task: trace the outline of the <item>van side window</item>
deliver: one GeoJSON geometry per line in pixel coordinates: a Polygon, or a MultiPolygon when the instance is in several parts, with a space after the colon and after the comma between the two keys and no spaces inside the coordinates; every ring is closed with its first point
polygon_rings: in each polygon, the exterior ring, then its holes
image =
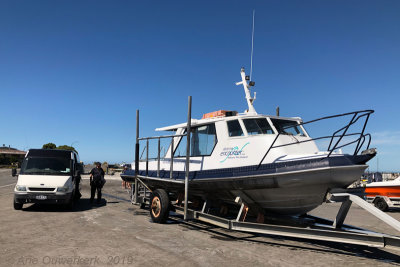
{"type": "MultiPolygon", "coordinates": [[[[210,156],[217,142],[217,138],[216,133],[215,124],[209,124],[207,125],[200,126],[191,129],[191,142],[190,149],[191,153],[190,156],[210,156]]],[[[181,139],[179,144],[175,151],[174,156],[177,157],[181,157],[186,156],[186,148],[187,140],[184,135],[181,139]]]]}
{"type": "Polygon", "coordinates": [[[239,136],[243,136],[244,134],[240,124],[238,120],[230,120],[232,121],[228,121],[227,123],[229,135],[230,137],[239,136]]]}
{"type": "Polygon", "coordinates": [[[249,135],[268,134],[272,134],[274,133],[272,129],[267,120],[268,119],[262,118],[258,118],[260,119],[243,119],[243,122],[249,135]]]}

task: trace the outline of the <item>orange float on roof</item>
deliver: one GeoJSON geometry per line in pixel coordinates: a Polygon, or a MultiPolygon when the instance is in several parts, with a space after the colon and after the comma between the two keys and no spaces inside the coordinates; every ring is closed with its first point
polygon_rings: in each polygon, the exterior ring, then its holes
{"type": "Polygon", "coordinates": [[[202,119],[213,118],[220,117],[224,117],[233,116],[237,115],[237,111],[219,110],[217,111],[212,112],[204,114],[203,113],[202,119]]]}

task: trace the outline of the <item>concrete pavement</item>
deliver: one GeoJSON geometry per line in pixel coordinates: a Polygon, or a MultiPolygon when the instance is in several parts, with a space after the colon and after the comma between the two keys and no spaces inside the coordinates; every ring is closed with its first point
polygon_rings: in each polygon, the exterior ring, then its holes
{"type": "MultiPolygon", "coordinates": [[[[56,206],[32,204],[24,206],[22,211],[13,210],[13,186],[0,187],[0,266],[306,266],[366,266],[387,266],[400,265],[399,251],[395,251],[359,246],[322,242],[307,241],[291,238],[285,238],[228,231],[221,228],[198,222],[184,222],[180,216],[173,217],[164,225],[152,223],[148,211],[130,204],[126,190],[121,188],[121,180],[109,178],[104,189],[104,199],[101,205],[91,205],[88,200],[89,196],[88,180],[82,180],[82,198],[72,211],[56,206]]],[[[359,226],[390,233],[391,229],[373,218],[364,211],[352,206],[347,223],[354,223],[359,226]]],[[[314,211],[314,215],[332,217],[340,206],[334,204],[330,206],[324,205],[314,211]]],[[[0,184],[13,184],[16,178],[11,177],[10,172],[0,172],[0,184]]],[[[400,219],[400,212],[389,212],[393,217],[400,219]]]]}

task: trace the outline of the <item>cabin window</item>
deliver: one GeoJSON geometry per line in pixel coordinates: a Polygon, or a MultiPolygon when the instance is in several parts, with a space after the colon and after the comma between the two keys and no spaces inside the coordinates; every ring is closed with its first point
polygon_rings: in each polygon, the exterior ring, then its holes
{"type": "Polygon", "coordinates": [[[306,136],[302,129],[301,128],[298,124],[298,122],[289,120],[273,119],[271,119],[272,122],[277,130],[280,134],[289,135],[293,135],[306,136]]]}
{"type": "Polygon", "coordinates": [[[249,135],[268,134],[272,134],[274,133],[271,127],[268,122],[265,118],[261,118],[257,119],[243,119],[243,122],[249,135]]]}
{"type": "MultiPolygon", "coordinates": [[[[210,156],[217,142],[217,138],[216,133],[215,124],[210,124],[208,125],[204,125],[197,127],[191,129],[191,144],[190,149],[191,153],[190,156],[210,156]]],[[[174,156],[177,157],[181,157],[186,156],[186,149],[187,139],[184,135],[175,151],[174,156]]]]}
{"type": "Polygon", "coordinates": [[[232,121],[228,121],[227,123],[229,135],[230,137],[239,136],[243,136],[244,134],[240,124],[238,120],[230,120],[232,121]]]}

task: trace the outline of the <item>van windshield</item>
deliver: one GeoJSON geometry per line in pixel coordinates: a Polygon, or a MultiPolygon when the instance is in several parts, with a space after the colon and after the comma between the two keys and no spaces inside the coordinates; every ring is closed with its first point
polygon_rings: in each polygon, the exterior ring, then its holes
{"type": "Polygon", "coordinates": [[[60,158],[38,157],[29,157],[24,159],[21,168],[21,174],[25,174],[48,175],[71,175],[71,160],[66,158],[60,158]]]}

